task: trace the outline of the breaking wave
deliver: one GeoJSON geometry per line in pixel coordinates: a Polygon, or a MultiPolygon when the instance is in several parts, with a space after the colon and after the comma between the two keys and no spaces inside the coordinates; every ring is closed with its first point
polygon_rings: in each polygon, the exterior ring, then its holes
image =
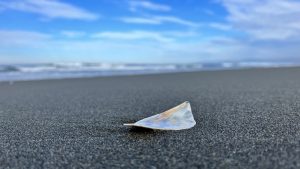
{"type": "Polygon", "coordinates": [[[36,64],[20,64],[0,65],[0,81],[25,80],[52,79],[62,78],[85,77],[106,76],[123,75],[144,74],[155,73],[178,72],[191,71],[206,70],[229,69],[249,67],[270,67],[285,66],[289,66],[292,64],[283,63],[285,64],[261,63],[248,62],[238,63],[209,63],[177,64],[121,64],[99,63],[87,63],[77,62],[75,63],[58,63],[36,64]]]}

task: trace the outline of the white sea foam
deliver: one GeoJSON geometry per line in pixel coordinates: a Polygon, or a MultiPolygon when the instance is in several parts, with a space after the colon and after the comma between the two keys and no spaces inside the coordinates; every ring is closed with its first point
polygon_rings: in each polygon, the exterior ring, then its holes
{"type": "Polygon", "coordinates": [[[66,63],[61,63],[35,64],[22,64],[0,65],[0,81],[23,80],[51,79],[63,78],[84,77],[105,76],[124,75],[141,74],[154,73],[175,72],[190,71],[205,70],[228,69],[251,67],[268,67],[289,66],[293,66],[293,64],[287,63],[279,63],[257,62],[247,62],[233,63],[229,62],[217,63],[209,63],[177,64],[134,64],[112,63],[86,63],[78,62],[66,63]]]}

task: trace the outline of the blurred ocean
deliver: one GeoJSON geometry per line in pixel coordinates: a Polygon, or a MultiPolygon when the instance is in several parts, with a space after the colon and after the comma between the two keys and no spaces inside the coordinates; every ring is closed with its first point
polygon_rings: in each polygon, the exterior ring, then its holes
{"type": "Polygon", "coordinates": [[[267,67],[292,66],[292,64],[286,63],[275,64],[273,63],[257,63],[253,62],[233,63],[225,62],[227,63],[209,63],[177,64],[119,64],[97,63],[58,63],[36,64],[6,64],[0,65],[0,81],[11,81],[30,80],[53,79],[84,77],[110,76],[123,75],[148,74],[158,73],[181,72],[207,70],[237,69],[240,68],[267,67]]]}

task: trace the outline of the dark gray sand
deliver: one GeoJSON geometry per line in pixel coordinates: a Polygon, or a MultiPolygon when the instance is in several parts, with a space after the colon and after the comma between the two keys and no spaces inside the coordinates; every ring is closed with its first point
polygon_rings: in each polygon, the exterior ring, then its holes
{"type": "Polygon", "coordinates": [[[60,80],[50,80],[27,82],[17,82],[10,86],[7,82],[0,83],[0,168],[139,168],[271,168],[300,168],[300,68],[282,68],[280,69],[266,69],[223,71],[134,76],[60,80]],[[125,127],[123,123],[133,122],[140,119],[168,109],[186,100],[191,102],[192,107],[197,125],[190,130],[163,132],[125,127]]]}

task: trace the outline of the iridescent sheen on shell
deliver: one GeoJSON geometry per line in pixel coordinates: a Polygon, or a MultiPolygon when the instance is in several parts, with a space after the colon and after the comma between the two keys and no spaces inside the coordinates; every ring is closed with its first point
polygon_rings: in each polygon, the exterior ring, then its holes
{"type": "Polygon", "coordinates": [[[136,122],[137,123],[125,124],[123,125],[130,126],[141,127],[146,128],[162,130],[179,130],[192,128],[196,123],[193,116],[190,104],[188,101],[185,102],[177,106],[162,113],[152,116],[149,117],[136,122]]]}

